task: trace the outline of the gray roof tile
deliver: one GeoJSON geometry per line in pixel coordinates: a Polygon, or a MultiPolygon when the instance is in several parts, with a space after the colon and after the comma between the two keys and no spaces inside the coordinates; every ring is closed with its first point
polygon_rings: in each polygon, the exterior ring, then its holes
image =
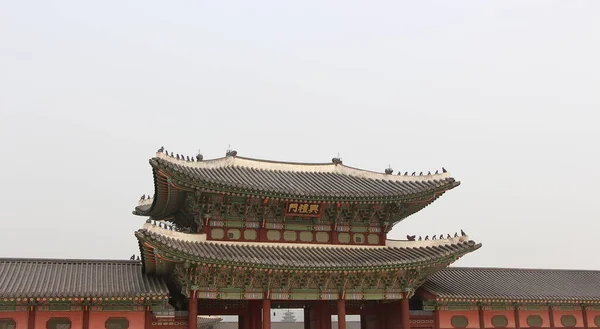
{"type": "Polygon", "coordinates": [[[451,267],[442,270],[432,275],[421,287],[442,299],[487,300],[530,300],[574,302],[579,301],[600,301],[600,271],[569,270],[528,269],[492,268],[470,268],[451,267]]]}
{"type": "Polygon", "coordinates": [[[167,286],[162,279],[156,277],[144,275],[141,269],[142,265],[139,261],[87,260],[33,259],[0,259],[0,297],[6,298],[29,297],[132,297],[155,296],[168,296],[167,286]]]}
{"type": "Polygon", "coordinates": [[[444,245],[444,240],[440,240],[437,245],[413,247],[381,247],[369,246],[347,247],[282,244],[247,244],[238,242],[188,241],[171,237],[150,230],[142,229],[137,231],[136,235],[140,241],[146,241],[161,251],[166,251],[186,259],[210,263],[226,263],[252,267],[283,268],[304,268],[343,269],[349,268],[357,270],[384,266],[409,267],[418,263],[426,263],[446,257],[459,257],[477,249],[481,246],[470,240],[461,242],[448,240],[444,245]]]}
{"type": "Polygon", "coordinates": [[[257,194],[271,194],[283,195],[287,197],[311,198],[399,198],[410,197],[418,194],[450,189],[460,184],[447,173],[418,176],[403,176],[372,172],[358,169],[338,164],[310,164],[277,162],[239,157],[229,157],[199,162],[194,162],[176,159],[161,153],[157,153],[157,157],[150,159],[151,166],[192,184],[217,186],[224,189],[252,191],[257,194]]]}

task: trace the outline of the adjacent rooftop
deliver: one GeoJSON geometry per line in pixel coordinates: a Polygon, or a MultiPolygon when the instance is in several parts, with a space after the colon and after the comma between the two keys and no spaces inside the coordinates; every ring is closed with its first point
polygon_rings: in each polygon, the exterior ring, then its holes
{"type": "Polygon", "coordinates": [[[600,271],[569,270],[531,269],[490,268],[464,268],[457,267],[444,269],[432,275],[422,287],[427,291],[435,295],[439,300],[454,301],[504,301],[566,302],[570,303],[579,302],[588,302],[600,303],[600,271]]]}
{"type": "Polygon", "coordinates": [[[165,298],[169,293],[166,284],[161,278],[143,275],[142,270],[141,261],[104,260],[72,260],[50,259],[6,259],[0,259],[0,298],[34,298],[63,297],[72,298],[95,297],[99,298],[108,297],[128,297],[165,298]]]}

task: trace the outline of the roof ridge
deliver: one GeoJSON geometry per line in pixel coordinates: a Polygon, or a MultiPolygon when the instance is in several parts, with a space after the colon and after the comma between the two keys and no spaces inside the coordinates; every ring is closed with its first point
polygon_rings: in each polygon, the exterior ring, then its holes
{"type": "Polygon", "coordinates": [[[406,171],[404,175],[394,175],[390,173],[373,171],[345,165],[341,163],[312,163],[286,162],[256,159],[230,155],[225,157],[213,159],[197,161],[177,156],[172,156],[165,152],[157,152],[155,157],[151,160],[158,160],[158,159],[189,168],[213,169],[227,167],[237,167],[269,171],[292,172],[314,172],[333,173],[343,175],[352,176],[376,180],[399,181],[409,181],[413,182],[424,181],[428,181],[439,179],[451,178],[450,174],[443,167],[441,173],[439,170],[432,173],[430,171],[426,173],[421,172],[417,175],[416,171],[409,175],[406,171]]]}
{"type": "MultiPolygon", "coordinates": [[[[234,156],[237,158],[253,161],[261,162],[274,163],[286,164],[295,165],[302,165],[323,166],[336,165],[335,163],[331,162],[313,162],[315,163],[307,162],[285,161],[254,158],[250,157],[234,156]]],[[[223,158],[218,158],[214,160],[221,159],[223,158]]],[[[227,157],[231,157],[233,156],[229,156],[227,157]]]]}
{"type": "Polygon", "coordinates": [[[479,266],[481,267],[475,266],[451,266],[444,269],[442,271],[455,270],[479,270],[492,271],[496,270],[509,271],[533,271],[556,272],[600,272],[600,270],[584,269],[576,269],[554,268],[535,268],[513,267],[493,267],[479,266]]]}
{"type": "Polygon", "coordinates": [[[64,263],[125,263],[134,265],[139,264],[141,265],[141,261],[137,260],[130,260],[108,259],[91,259],[69,258],[38,258],[16,257],[0,257],[0,262],[41,262],[64,263]]]}

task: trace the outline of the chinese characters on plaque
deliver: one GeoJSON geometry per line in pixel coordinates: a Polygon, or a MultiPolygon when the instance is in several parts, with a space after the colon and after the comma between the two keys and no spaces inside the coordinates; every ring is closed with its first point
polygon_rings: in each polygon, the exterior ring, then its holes
{"type": "Polygon", "coordinates": [[[321,204],[307,203],[303,203],[291,202],[287,204],[286,214],[291,215],[299,215],[318,216],[320,213],[321,204]]]}

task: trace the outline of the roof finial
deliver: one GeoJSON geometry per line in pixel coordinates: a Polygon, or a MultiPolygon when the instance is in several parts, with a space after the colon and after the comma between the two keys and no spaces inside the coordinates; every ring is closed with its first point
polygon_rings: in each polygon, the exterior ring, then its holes
{"type": "Polygon", "coordinates": [[[389,167],[385,169],[385,174],[391,175],[393,172],[393,170],[390,165],[387,166],[389,167]]]}
{"type": "Polygon", "coordinates": [[[226,153],[226,156],[230,156],[235,157],[237,156],[237,152],[236,150],[232,150],[230,146],[229,144],[228,149],[226,153]]]}
{"type": "Polygon", "coordinates": [[[197,154],[196,157],[197,161],[201,161],[203,160],[203,156],[200,149],[199,149],[197,154]]]}
{"type": "Polygon", "coordinates": [[[162,145],[158,150],[157,152],[162,153],[164,151],[164,147],[162,145]]]}
{"type": "Polygon", "coordinates": [[[336,157],[332,158],[332,163],[336,165],[341,164],[342,164],[342,160],[339,156],[339,155],[338,153],[338,157],[336,157]]]}

